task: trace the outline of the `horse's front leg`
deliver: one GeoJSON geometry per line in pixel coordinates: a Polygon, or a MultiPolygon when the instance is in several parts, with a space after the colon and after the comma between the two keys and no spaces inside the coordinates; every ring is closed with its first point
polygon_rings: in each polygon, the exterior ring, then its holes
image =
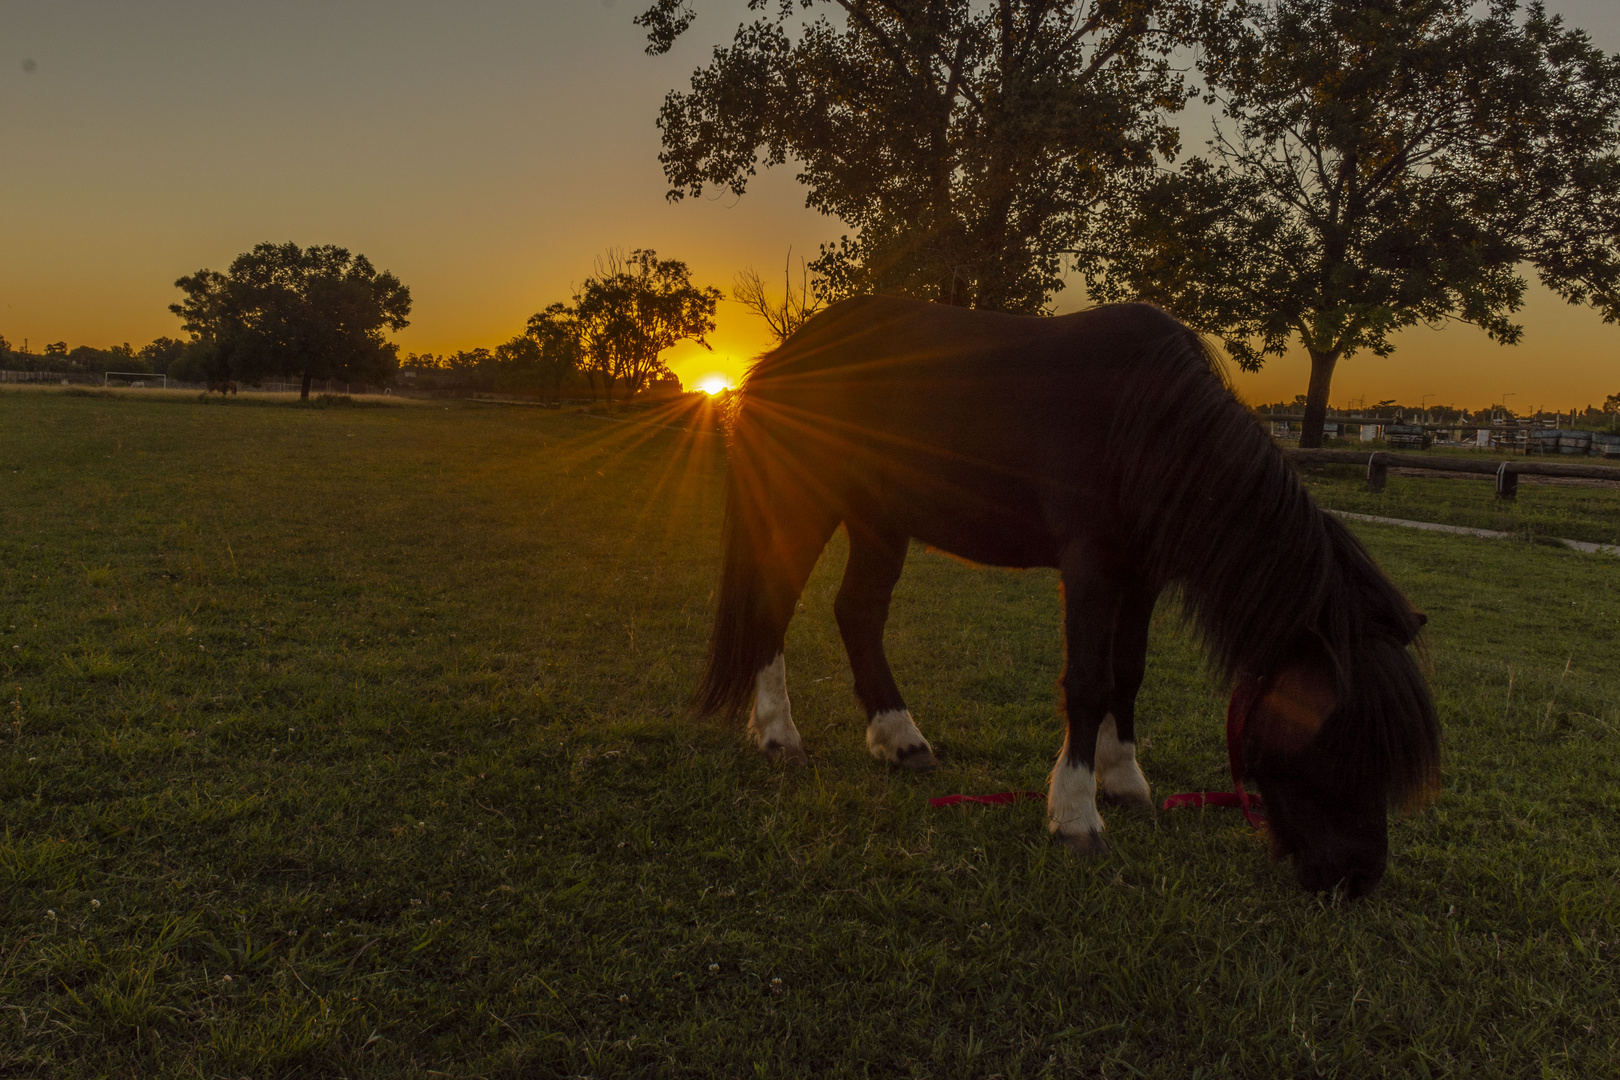
{"type": "Polygon", "coordinates": [[[1098,731],[1096,744],[1095,773],[1102,798],[1119,804],[1151,809],[1152,802],[1149,785],[1136,759],[1134,732],[1135,701],[1145,675],[1148,637],[1152,614],[1159,590],[1139,580],[1126,585],[1119,604],[1112,647],[1112,687],[1111,702],[1098,731]]]}
{"type": "Polygon", "coordinates": [[[1116,574],[1094,546],[1075,541],[1064,553],[1060,565],[1064,596],[1065,666],[1061,681],[1067,725],[1066,740],[1051,775],[1048,800],[1049,828],[1054,837],[1083,854],[1106,853],[1103,822],[1096,808],[1097,783],[1095,774],[1099,736],[1113,698],[1113,669],[1112,648],[1117,618],[1125,591],[1116,574]]]}

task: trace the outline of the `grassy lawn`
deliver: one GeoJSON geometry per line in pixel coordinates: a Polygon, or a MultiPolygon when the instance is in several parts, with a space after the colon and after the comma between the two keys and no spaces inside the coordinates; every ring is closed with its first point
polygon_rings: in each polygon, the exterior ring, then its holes
{"type": "MultiPolygon", "coordinates": [[[[1304,470],[1320,502],[1335,509],[1412,520],[1429,521],[1517,533],[1534,543],[1562,538],[1608,544],[1620,543],[1620,489],[1539,483],[1535,479],[1521,477],[1516,500],[1496,499],[1493,477],[1483,475],[1461,478],[1389,474],[1384,492],[1367,492],[1365,467],[1351,465],[1308,466],[1304,470]]],[[[1579,458],[1579,464],[1611,464],[1579,458]]],[[[1556,461],[1548,458],[1529,458],[1533,461],[1556,461]]]]}
{"type": "MultiPolygon", "coordinates": [[[[815,574],[789,638],[790,684],[812,766],[773,768],[726,725],[681,717],[703,649],[716,565],[723,458],[718,438],[538,409],[428,405],[324,408],[0,391],[0,888],[0,1076],[1369,1076],[1602,1077],[1620,1063],[1620,566],[1612,559],[1535,545],[1353,526],[1431,619],[1428,644],[1447,742],[1446,787],[1435,806],[1393,825],[1390,874],[1371,900],[1343,905],[1301,894],[1234,812],[1110,813],[1111,856],[1086,862],[1046,843],[1042,806],[929,808],[930,795],[1040,787],[1062,737],[1054,713],[1059,605],[1053,574],[984,571],[917,549],[901,583],[888,636],[896,673],[944,766],[918,779],[870,760],[830,609],[843,561],[837,538],[815,574]]],[[[1157,794],[1225,786],[1220,699],[1172,609],[1159,613],[1143,705],[1142,761],[1157,794]]],[[[1612,539],[1620,493],[1524,488],[1515,515],[1549,502],[1559,535],[1612,539]]],[[[1332,506],[1411,517],[1404,491],[1423,483],[1460,508],[1488,482],[1391,480],[1385,495],[1353,499],[1349,479],[1313,479],[1332,506]]]]}

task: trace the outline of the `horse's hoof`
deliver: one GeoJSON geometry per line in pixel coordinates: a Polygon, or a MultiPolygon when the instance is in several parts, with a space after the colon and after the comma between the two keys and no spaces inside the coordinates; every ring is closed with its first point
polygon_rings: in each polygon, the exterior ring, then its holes
{"type": "Polygon", "coordinates": [[[1099,856],[1108,854],[1108,846],[1100,830],[1090,830],[1083,833],[1067,833],[1060,831],[1053,833],[1054,839],[1062,843],[1077,854],[1084,856],[1099,856]]]}
{"type": "Polygon", "coordinates": [[[938,768],[939,763],[930,746],[925,742],[897,751],[893,763],[898,767],[914,772],[929,772],[938,768]]]}
{"type": "Polygon", "coordinates": [[[1098,795],[1099,800],[1123,808],[1137,810],[1153,811],[1154,803],[1150,795],[1140,792],[1113,793],[1105,790],[1098,795]]]}
{"type": "Polygon", "coordinates": [[[776,742],[771,742],[764,745],[761,749],[770,760],[796,766],[803,766],[808,764],[808,756],[800,746],[789,746],[776,742]]]}

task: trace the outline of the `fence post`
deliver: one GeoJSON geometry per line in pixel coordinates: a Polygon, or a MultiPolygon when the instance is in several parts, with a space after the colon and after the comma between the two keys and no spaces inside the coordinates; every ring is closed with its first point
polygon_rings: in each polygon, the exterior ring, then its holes
{"type": "Polygon", "coordinates": [[[1517,472],[1509,467],[1511,463],[1504,461],[1499,467],[1496,473],[1496,498],[1504,500],[1515,500],[1516,498],[1519,477],[1517,472]]]}
{"type": "Polygon", "coordinates": [[[1385,487],[1387,476],[1388,465],[1382,460],[1380,452],[1375,451],[1368,457],[1367,474],[1367,491],[1372,492],[1381,492],[1385,487]]]}

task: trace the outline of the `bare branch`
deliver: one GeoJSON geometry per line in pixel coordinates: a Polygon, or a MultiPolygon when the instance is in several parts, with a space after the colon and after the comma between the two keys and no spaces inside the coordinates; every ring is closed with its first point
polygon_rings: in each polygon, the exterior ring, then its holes
{"type": "Polygon", "coordinates": [[[771,298],[759,273],[751,267],[737,272],[732,291],[733,299],[763,319],[771,331],[777,345],[781,344],[823,307],[821,299],[811,299],[807,264],[800,259],[800,281],[796,290],[792,279],[791,248],[784,267],[784,294],[780,302],[771,298]]]}

